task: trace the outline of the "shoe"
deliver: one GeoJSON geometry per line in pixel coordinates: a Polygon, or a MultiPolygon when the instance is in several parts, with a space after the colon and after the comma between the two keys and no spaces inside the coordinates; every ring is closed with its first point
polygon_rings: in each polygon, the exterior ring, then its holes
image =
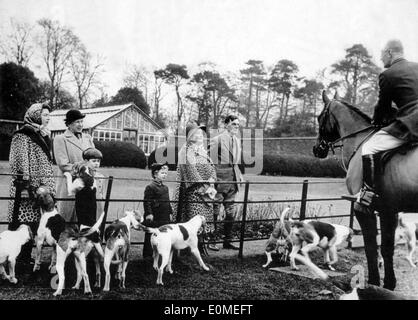
{"type": "Polygon", "coordinates": [[[209,249],[213,251],[218,251],[220,250],[218,246],[215,245],[217,244],[209,244],[208,246],[208,250],[209,249]]]}
{"type": "Polygon", "coordinates": [[[229,242],[227,242],[223,244],[223,248],[225,249],[238,250],[239,250],[239,247],[238,247],[233,244],[229,242]]]}

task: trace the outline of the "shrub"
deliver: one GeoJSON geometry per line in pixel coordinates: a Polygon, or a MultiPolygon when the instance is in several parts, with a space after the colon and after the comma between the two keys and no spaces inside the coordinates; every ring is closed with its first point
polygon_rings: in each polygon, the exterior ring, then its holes
{"type": "Polygon", "coordinates": [[[326,158],[328,159],[319,159],[307,156],[283,155],[277,155],[265,154],[263,158],[263,170],[261,174],[268,175],[300,176],[305,177],[345,177],[345,172],[334,159],[326,158]]]}
{"type": "Polygon", "coordinates": [[[128,167],[145,168],[147,164],[147,160],[145,155],[143,151],[137,146],[131,143],[118,141],[101,141],[95,140],[94,143],[97,149],[101,151],[103,155],[102,166],[128,167]]]}
{"type": "Polygon", "coordinates": [[[148,166],[150,169],[150,166],[154,163],[158,162],[163,163],[167,162],[168,164],[169,170],[174,171],[176,171],[177,167],[178,159],[178,148],[177,148],[173,146],[162,146],[152,151],[148,158],[148,166]],[[156,151],[158,156],[162,155],[164,157],[161,159],[156,159],[156,151]]]}

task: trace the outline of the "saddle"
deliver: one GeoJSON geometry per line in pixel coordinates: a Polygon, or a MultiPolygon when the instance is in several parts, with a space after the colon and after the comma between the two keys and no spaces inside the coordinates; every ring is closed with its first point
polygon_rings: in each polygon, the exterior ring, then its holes
{"type": "MultiPolygon", "coordinates": [[[[346,179],[347,181],[347,185],[349,188],[350,194],[355,194],[361,189],[363,177],[362,170],[361,156],[361,152],[356,152],[356,153],[351,160],[354,163],[350,167],[348,171],[346,179]]],[[[413,149],[418,146],[418,142],[414,141],[415,142],[408,142],[401,146],[390,150],[379,153],[381,156],[381,170],[383,170],[395,154],[399,154],[404,155],[413,149]]],[[[347,200],[352,197],[347,195],[347,200]]]]}
{"type": "Polygon", "coordinates": [[[381,162],[383,168],[390,160],[395,154],[399,154],[404,155],[408,153],[411,150],[418,146],[418,141],[410,141],[412,142],[407,142],[404,144],[396,148],[390,150],[384,151],[380,153],[381,157],[381,162]]]}

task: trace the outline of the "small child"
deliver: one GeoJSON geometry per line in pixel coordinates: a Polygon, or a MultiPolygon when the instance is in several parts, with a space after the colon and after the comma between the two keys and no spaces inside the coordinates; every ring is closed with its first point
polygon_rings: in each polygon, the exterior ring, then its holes
{"type": "MultiPolygon", "coordinates": [[[[94,174],[94,178],[96,185],[96,199],[105,199],[104,192],[104,179],[104,175],[99,172],[98,169],[101,165],[101,161],[103,158],[102,153],[97,149],[93,148],[89,148],[85,150],[85,154],[83,160],[88,161],[89,167],[93,170],[94,174]]],[[[96,221],[100,216],[104,209],[104,202],[102,201],[97,202],[96,221]]]]}
{"type": "MultiPolygon", "coordinates": [[[[170,202],[164,202],[170,200],[169,195],[169,190],[167,186],[162,183],[166,179],[168,172],[168,168],[167,164],[155,163],[151,165],[151,174],[154,180],[150,184],[146,186],[144,193],[144,214],[145,220],[144,225],[151,227],[159,227],[163,225],[171,223],[170,218],[172,211],[170,202]]],[[[143,252],[143,258],[151,257],[153,253],[150,240],[152,234],[145,233],[143,252]]]]}
{"type": "MultiPolygon", "coordinates": [[[[97,217],[97,204],[96,193],[98,188],[96,183],[97,175],[96,170],[100,165],[101,160],[103,156],[101,152],[94,148],[89,148],[83,151],[82,155],[84,162],[78,165],[73,168],[73,174],[77,178],[73,181],[70,173],[66,172],[64,174],[67,179],[67,188],[69,192],[69,195],[75,193],[75,210],[80,231],[91,227],[96,223],[97,217]]],[[[98,253],[101,257],[105,257],[101,245],[101,241],[99,232],[95,232],[87,237],[92,241],[98,253]]]]}
{"type": "MultiPolygon", "coordinates": [[[[78,223],[80,227],[86,226],[90,227],[94,225],[97,219],[98,207],[103,207],[97,204],[97,191],[99,191],[99,197],[102,197],[102,188],[98,186],[104,185],[102,179],[96,179],[99,177],[104,177],[95,170],[100,167],[100,163],[103,157],[101,152],[97,149],[93,148],[89,148],[84,151],[82,155],[83,159],[92,170],[91,171],[93,174],[93,186],[86,186],[77,192],[75,196],[75,204],[76,212],[78,223]]],[[[100,213],[102,213],[102,209],[100,213]]]]}

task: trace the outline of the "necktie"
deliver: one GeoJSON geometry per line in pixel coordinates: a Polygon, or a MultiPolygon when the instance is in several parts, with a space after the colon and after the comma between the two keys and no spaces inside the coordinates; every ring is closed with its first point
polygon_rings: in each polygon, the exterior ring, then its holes
{"type": "Polygon", "coordinates": [[[74,133],[77,138],[80,139],[82,138],[82,133],[74,133]]]}
{"type": "Polygon", "coordinates": [[[231,136],[230,149],[230,151],[232,155],[232,159],[231,164],[234,164],[234,153],[235,155],[234,150],[234,138],[235,137],[231,136]]]}

